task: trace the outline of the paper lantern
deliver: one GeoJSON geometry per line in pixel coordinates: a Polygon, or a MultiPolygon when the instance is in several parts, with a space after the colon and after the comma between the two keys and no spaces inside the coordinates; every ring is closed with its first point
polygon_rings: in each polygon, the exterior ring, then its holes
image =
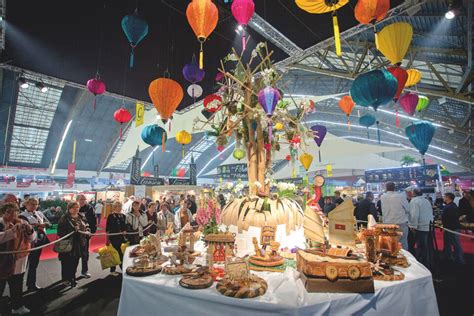
{"type": "Polygon", "coordinates": [[[384,27],[378,34],[376,39],[377,43],[377,47],[380,52],[394,65],[399,65],[405,56],[410,45],[413,35],[413,29],[411,25],[405,22],[397,22],[384,27]]]}
{"type": "Polygon", "coordinates": [[[428,97],[424,96],[419,96],[418,101],[418,103],[416,107],[416,111],[420,112],[428,107],[429,103],[429,101],[428,97]]]}
{"type": "Polygon", "coordinates": [[[270,87],[264,87],[258,94],[258,100],[266,114],[269,119],[268,124],[269,139],[271,142],[272,136],[272,124],[271,117],[272,117],[277,104],[281,97],[280,93],[277,89],[270,87]]]}
{"type": "Polygon", "coordinates": [[[204,59],[203,48],[203,44],[209,36],[214,30],[217,25],[218,19],[218,10],[214,3],[210,0],[192,0],[187,7],[186,13],[187,19],[197,38],[200,44],[200,50],[199,65],[200,69],[203,69],[204,59]]]}
{"type": "Polygon", "coordinates": [[[313,160],[313,156],[312,155],[307,153],[302,153],[304,154],[300,155],[300,161],[303,166],[304,167],[306,171],[308,171],[311,165],[313,160]]]}
{"type": "Polygon", "coordinates": [[[355,18],[362,24],[375,24],[375,22],[378,22],[385,18],[390,7],[390,0],[358,0],[354,10],[355,14],[355,18]]]}
{"type": "Polygon", "coordinates": [[[371,106],[375,111],[381,105],[386,104],[392,100],[396,93],[398,84],[397,79],[385,69],[377,69],[360,75],[354,80],[350,90],[350,95],[355,103],[366,107],[371,106]]]}
{"type": "Polygon", "coordinates": [[[406,83],[405,82],[405,87],[410,87],[415,85],[420,82],[421,78],[421,74],[418,70],[414,69],[408,69],[407,72],[408,77],[406,83]]]}
{"type": "Polygon", "coordinates": [[[405,86],[405,84],[408,78],[408,75],[406,71],[402,68],[398,66],[394,66],[396,67],[388,67],[387,69],[397,80],[397,91],[393,99],[395,103],[396,119],[396,126],[398,127],[400,126],[400,122],[398,114],[398,109],[397,102],[405,86]]]}
{"type": "Polygon", "coordinates": [[[284,129],[284,125],[281,123],[279,122],[275,124],[275,130],[280,131],[284,129]]]}
{"type": "Polygon", "coordinates": [[[192,135],[187,132],[188,131],[182,130],[176,134],[176,141],[180,144],[182,145],[182,158],[184,158],[184,146],[188,144],[192,141],[192,135]]]}
{"type": "Polygon", "coordinates": [[[148,91],[151,99],[160,116],[162,120],[166,120],[170,119],[173,113],[176,109],[180,103],[183,98],[183,90],[181,86],[175,81],[171,79],[165,78],[159,78],[154,80],[150,83],[148,91]]]}
{"type": "Polygon", "coordinates": [[[193,56],[192,59],[191,63],[185,65],[183,68],[182,72],[185,79],[189,82],[193,84],[199,83],[200,82],[204,79],[205,75],[205,71],[202,69],[200,69],[198,64],[196,61],[195,56],[193,56]]]}
{"type": "Polygon", "coordinates": [[[347,123],[350,130],[350,115],[355,105],[355,104],[351,97],[349,96],[343,96],[339,102],[339,106],[343,112],[344,113],[346,114],[347,118],[347,123]]]}
{"type": "Polygon", "coordinates": [[[368,114],[365,114],[359,118],[359,124],[367,128],[367,138],[370,139],[369,132],[369,127],[375,124],[376,120],[376,119],[373,115],[366,113],[368,114]]]}
{"type": "Polygon", "coordinates": [[[122,19],[121,24],[123,30],[128,40],[131,47],[131,51],[130,58],[129,67],[133,69],[134,63],[134,51],[136,46],[147,36],[149,28],[147,22],[138,16],[137,10],[134,14],[127,15],[122,19]]]}
{"type": "Polygon", "coordinates": [[[414,115],[419,98],[417,94],[410,92],[409,92],[402,95],[399,100],[399,103],[404,112],[411,116],[413,116],[414,115]]]}
{"type": "Polygon", "coordinates": [[[94,101],[93,106],[94,112],[96,108],[96,99],[97,95],[101,95],[101,94],[105,93],[106,89],[105,83],[101,80],[99,75],[97,74],[95,78],[88,80],[86,86],[90,93],[91,92],[94,96],[94,101]]]}
{"type": "Polygon", "coordinates": [[[121,124],[120,129],[120,141],[122,138],[122,127],[123,123],[125,123],[129,122],[132,118],[132,116],[130,112],[126,109],[122,107],[121,108],[114,112],[114,120],[121,124]]]}
{"type": "Polygon", "coordinates": [[[342,52],[341,50],[339,26],[337,17],[336,10],[345,5],[350,1],[348,0],[295,0],[297,6],[307,12],[317,14],[332,12],[334,34],[336,55],[341,56],[342,52]]]}
{"type": "Polygon", "coordinates": [[[313,125],[311,128],[311,129],[313,133],[313,138],[317,145],[318,146],[319,162],[321,162],[321,158],[320,147],[325,137],[327,132],[327,128],[325,126],[321,125],[313,125]]]}
{"type": "Polygon", "coordinates": [[[291,155],[287,155],[285,158],[286,161],[290,161],[291,159],[291,155]]]}
{"type": "Polygon", "coordinates": [[[431,142],[435,132],[435,128],[432,123],[425,121],[418,121],[406,127],[405,132],[410,141],[423,157],[427,151],[431,142]]]}
{"type": "Polygon", "coordinates": [[[198,98],[202,95],[203,91],[202,87],[196,84],[191,84],[187,89],[187,91],[188,95],[192,97],[193,99],[198,98]]]}
{"type": "Polygon", "coordinates": [[[222,99],[220,95],[215,94],[211,94],[204,98],[203,104],[207,112],[214,113],[218,111],[222,108],[222,99]]]}
{"type": "Polygon", "coordinates": [[[141,137],[143,141],[147,144],[151,146],[157,146],[162,145],[162,150],[164,153],[165,149],[165,145],[167,138],[167,134],[166,132],[163,128],[159,126],[154,124],[155,125],[148,125],[143,128],[141,133],[141,137]]]}
{"type": "Polygon", "coordinates": [[[239,161],[245,157],[246,153],[246,151],[242,149],[235,149],[233,152],[233,157],[238,160],[239,160],[239,161]]]}
{"type": "Polygon", "coordinates": [[[242,26],[242,50],[244,51],[246,47],[246,37],[245,35],[246,27],[248,23],[252,17],[255,11],[255,5],[253,0],[234,0],[231,7],[232,14],[240,26],[242,26]]]}

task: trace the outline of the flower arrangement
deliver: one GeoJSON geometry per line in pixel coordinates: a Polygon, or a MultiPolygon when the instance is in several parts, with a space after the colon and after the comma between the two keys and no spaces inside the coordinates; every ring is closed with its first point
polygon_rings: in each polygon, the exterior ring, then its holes
{"type": "Polygon", "coordinates": [[[207,201],[203,201],[197,211],[196,216],[196,221],[199,225],[203,226],[203,236],[208,234],[219,233],[219,226],[221,222],[221,211],[218,205],[214,199],[209,198],[207,201]]]}
{"type": "Polygon", "coordinates": [[[294,197],[295,193],[296,195],[297,188],[295,184],[291,183],[281,182],[277,182],[279,183],[274,184],[278,192],[278,196],[281,198],[285,197],[290,198],[294,197]]]}

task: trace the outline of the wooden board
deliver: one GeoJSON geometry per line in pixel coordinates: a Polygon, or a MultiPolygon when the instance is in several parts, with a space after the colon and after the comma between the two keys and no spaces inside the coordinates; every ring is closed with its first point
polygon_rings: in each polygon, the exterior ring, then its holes
{"type": "Polygon", "coordinates": [[[335,281],[330,281],[324,278],[312,278],[308,276],[303,273],[300,273],[300,277],[306,290],[311,293],[321,293],[325,292],[330,293],[374,293],[374,283],[373,279],[361,279],[357,280],[345,279],[338,279],[335,281]]]}
{"type": "Polygon", "coordinates": [[[213,285],[213,280],[211,276],[208,274],[206,274],[198,278],[194,277],[183,277],[179,282],[180,286],[181,286],[188,289],[203,289],[208,288],[213,285]]]}

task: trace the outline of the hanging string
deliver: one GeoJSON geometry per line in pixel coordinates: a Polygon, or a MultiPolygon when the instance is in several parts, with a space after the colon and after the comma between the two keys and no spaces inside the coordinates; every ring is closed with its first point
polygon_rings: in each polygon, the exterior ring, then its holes
{"type": "Polygon", "coordinates": [[[100,19],[99,32],[99,48],[97,60],[96,74],[96,78],[100,78],[100,65],[102,53],[103,43],[104,32],[103,19],[102,21],[104,13],[105,15],[106,5],[106,0],[104,0],[103,7],[102,18],[100,19]]]}

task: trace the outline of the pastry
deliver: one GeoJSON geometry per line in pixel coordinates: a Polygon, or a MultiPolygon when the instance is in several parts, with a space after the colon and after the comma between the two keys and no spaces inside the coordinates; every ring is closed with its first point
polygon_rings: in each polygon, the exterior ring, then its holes
{"type": "Polygon", "coordinates": [[[255,275],[250,274],[248,280],[232,280],[229,278],[224,277],[222,280],[217,283],[216,288],[220,293],[226,296],[238,298],[251,298],[260,296],[265,294],[267,290],[268,286],[265,280],[255,275]]]}

